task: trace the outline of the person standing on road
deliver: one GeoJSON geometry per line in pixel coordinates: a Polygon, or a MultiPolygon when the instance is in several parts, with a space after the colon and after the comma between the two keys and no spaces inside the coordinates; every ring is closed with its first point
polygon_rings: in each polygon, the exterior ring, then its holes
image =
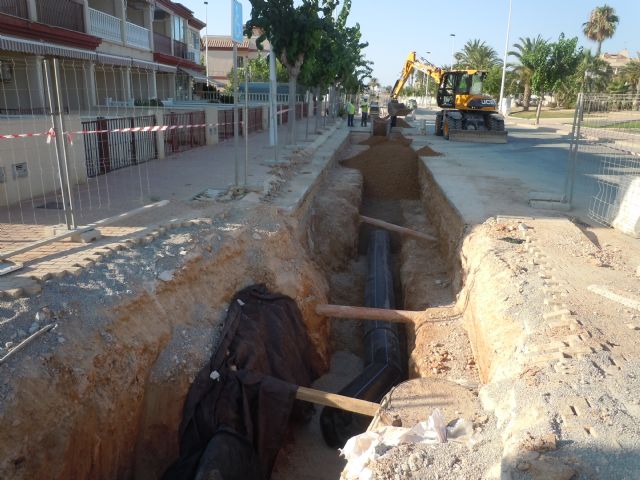
{"type": "Polygon", "coordinates": [[[364,98],[361,103],[360,110],[361,108],[361,126],[363,127],[367,127],[368,118],[369,106],[366,98],[364,98]]]}
{"type": "Polygon", "coordinates": [[[355,112],[355,106],[351,101],[347,101],[346,108],[347,113],[348,117],[348,126],[350,127],[354,127],[353,123],[355,112]]]}

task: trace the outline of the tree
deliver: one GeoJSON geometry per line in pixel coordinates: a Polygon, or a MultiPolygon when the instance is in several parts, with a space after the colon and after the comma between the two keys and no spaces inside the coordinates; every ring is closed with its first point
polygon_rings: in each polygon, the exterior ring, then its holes
{"type": "MultiPolygon", "coordinates": [[[[268,57],[261,55],[248,61],[245,67],[238,69],[238,81],[240,86],[244,84],[245,77],[245,73],[249,73],[249,81],[256,82],[269,82],[269,62],[268,57]]],[[[279,60],[276,60],[276,77],[278,82],[288,82],[288,74],[286,70],[279,60]]],[[[233,72],[231,72],[227,75],[228,81],[226,88],[227,92],[233,92],[234,88],[233,79],[233,72]]]]}
{"type": "Polygon", "coordinates": [[[535,56],[536,49],[540,48],[548,42],[539,35],[533,39],[528,37],[524,38],[520,37],[519,42],[513,45],[514,49],[507,54],[514,57],[519,61],[514,67],[513,71],[521,85],[523,85],[523,109],[528,112],[529,108],[531,95],[531,78],[534,71],[534,67],[532,60],[535,56]]]}
{"type": "Polygon", "coordinates": [[[378,90],[381,86],[380,82],[379,81],[376,77],[372,77],[369,82],[369,84],[368,86],[370,90],[374,91],[378,90]]]}
{"type": "Polygon", "coordinates": [[[583,91],[586,92],[599,93],[607,91],[613,75],[613,71],[610,65],[601,58],[596,57],[588,50],[582,52],[582,56],[574,74],[561,79],[556,84],[554,90],[554,96],[559,106],[566,108],[574,105],[579,92],[583,91]]]}
{"type": "Polygon", "coordinates": [[[595,56],[599,58],[601,51],[601,46],[604,40],[611,38],[614,34],[619,21],[619,19],[613,8],[605,4],[603,6],[594,8],[591,13],[588,21],[583,24],[583,32],[586,37],[593,41],[597,42],[597,47],[595,56]]]}
{"type": "Polygon", "coordinates": [[[289,77],[289,103],[288,140],[290,144],[295,143],[296,121],[294,113],[298,78],[306,56],[312,56],[319,46],[319,42],[323,28],[323,19],[330,15],[339,0],[323,0],[322,8],[319,4],[320,0],[302,0],[298,6],[294,6],[294,0],[249,0],[252,6],[251,17],[245,24],[245,34],[250,38],[255,32],[260,32],[256,42],[257,46],[261,50],[266,39],[270,42],[272,50],[287,70],[289,77]]]}
{"type": "Polygon", "coordinates": [[[456,62],[455,68],[464,68],[482,70],[489,70],[491,67],[502,64],[495,50],[479,39],[467,41],[461,50],[454,55],[456,62]]]}
{"type": "Polygon", "coordinates": [[[557,42],[545,45],[537,49],[532,56],[531,60],[534,67],[534,72],[532,76],[532,90],[539,95],[540,99],[537,110],[536,119],[536,124],[539,123],[542,102],[545,93],[552,92],[558,88],[563,79],[575,73],[582,57],[582,49],[577,48],[578,38],[566,39],[562,32],[559,37],[557,42]]]}
{"type": "Polygon", "coordinates": [[[638,58],[633,60],[627,64],[624,68],[621,73],[624,80],[629,83],[634,90],[637,95],[640,95],[640,53],[638,58]]]}
{"type": "MultiPolygon", "coordinates": [[[[502,74],[502,67],[497,65],[488,70],[487,75],[485,78],[483,85],[484,92],[496,98],[499,96],[501,86],[502,74]]],[[[510,95],[516,93],[517,77],[513,70],[507,70],[505,80],[505,95],[510,95]]]]}

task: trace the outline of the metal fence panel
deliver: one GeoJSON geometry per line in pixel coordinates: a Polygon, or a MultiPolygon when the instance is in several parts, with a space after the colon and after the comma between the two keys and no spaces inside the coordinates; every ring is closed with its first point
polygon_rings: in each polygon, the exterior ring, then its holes
{"type": "Polygon", "coordinates": [[[156,132],[113,132],[117,129],[151,126],[156,124],[154,115],[147,116],[112,118],[100,118],[96,120],[82,122],[83,130],[90,132],[83,135],[87,170],[87,176],[92,177],[157,158],[156,141],[156,132]]]}
{"type": "Polygon", "coordinates": [[[640,214],[640,94],[586,94],[579,100],[574,123],[574,141],[573,145],[574,165],[589,162],[593,164],[587,173],[594,181],[594,190],[588,204],[588,217],[601,224],[615,227],[628,232],[636,228],[640,214]]]}
{"type": "Polygon", "coordinates": [[[205,128],[201,127],[194,127],[184,128],[185,125],[203,125],[205,122],[205,111],[181,112],[181,113],[172,112],[164,115],[164,125],[180,127],[174,129],[170,129],[165,132],[165,150],[166,154],[178,152],[205,145],[206,144],[205,133],[205,128]]]}

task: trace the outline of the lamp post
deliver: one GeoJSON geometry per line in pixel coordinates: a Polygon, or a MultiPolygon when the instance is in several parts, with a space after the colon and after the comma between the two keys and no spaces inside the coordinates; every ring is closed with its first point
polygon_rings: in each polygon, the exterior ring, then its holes
{"type": "Polygon", "coordinates": [[[504,115],[505,111],[503,104],[504,90],[506,74],[507,59],[508,53],[509,38],[510,32],[510,26],[512,7],[512,0],[509,0],[509,11],[506,35],[502,74],[501,85],[499,99],[499,109],[504,115]]]}
{"type": "Polygon", "coordinates": [[[455,34],[453,33],[450,34],[452,40],[451,41],[451,46],[452,44],[451,51],[451,67],[453,70],[454,62],[454,50],[455,34]]]}
{"type": "MultiPolygon", "coordinates": [[[[429,94],[429,89],[430,75],[427,74],[427,73],[423,73],[426,77],[425,96],[429,103],[429,108],[431,105],[431,100],[429,94]]],[[[428,51],[427,50],[426,55],[430,55],[431,53],[432,52],[428,51]]]]}
{"type": "Polygon", "coordinates": [[[205,9],[205,62],[207,82],[207,86],[210,86],[209,74],[208,55],[208,1],[204,1],[205,9]]]}

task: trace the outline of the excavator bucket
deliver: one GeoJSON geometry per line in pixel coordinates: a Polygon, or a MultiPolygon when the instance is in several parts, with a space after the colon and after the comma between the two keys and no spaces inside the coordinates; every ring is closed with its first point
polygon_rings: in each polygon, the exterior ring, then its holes
{"type": "Polygon", "coordinates": [[[449,140],[457,142],[481,143],[494,144],[503,144],[507,143],[507,131],[474,130],[467,130],[458,129],[449,131],[449,140]]]}
{"type": "Polygon", "coordinates": [[[403,103],[398,102],[393,100],[388,103],[388,114],[391,116],[405,116],[411,113],[412,110],[403,103]]]}

